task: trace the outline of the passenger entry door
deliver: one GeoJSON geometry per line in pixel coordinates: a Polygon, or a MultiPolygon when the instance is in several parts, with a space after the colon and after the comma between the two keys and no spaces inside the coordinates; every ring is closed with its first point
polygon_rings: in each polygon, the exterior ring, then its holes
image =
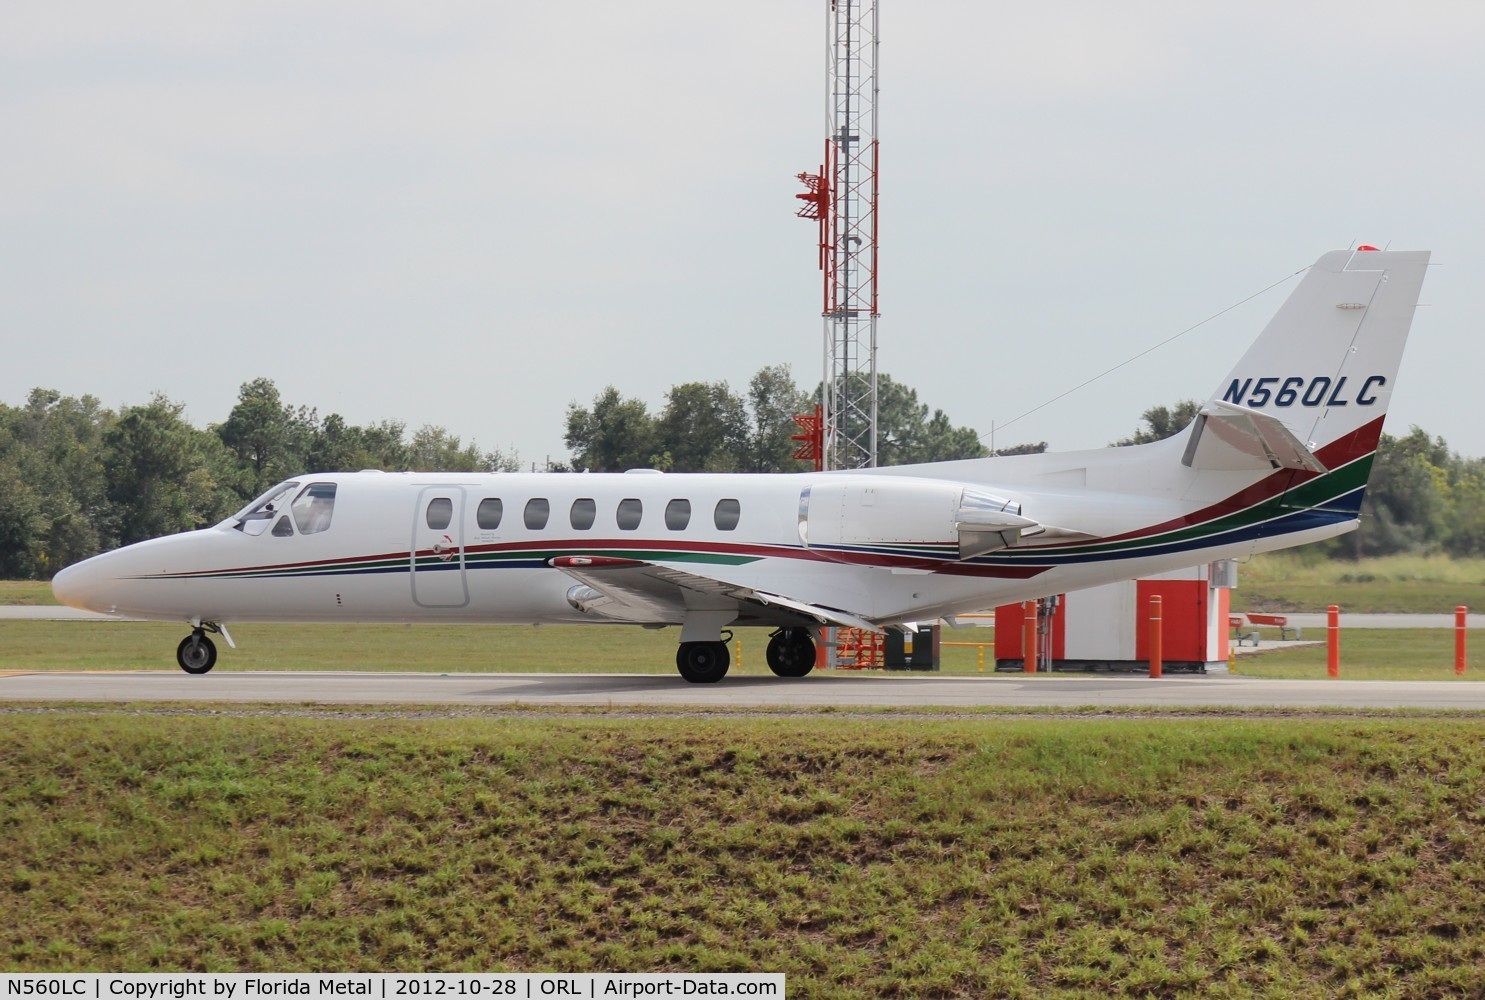
{"type": "Polygon", "coordinates": [[[420,491],[414,514],[411,548],[412,597],[416,605],[427,608],[452,608],[466,606],[469,602],[465,573],[463,534],[465,498],[463,488],[455,486],[432,486],[420,491]]]}

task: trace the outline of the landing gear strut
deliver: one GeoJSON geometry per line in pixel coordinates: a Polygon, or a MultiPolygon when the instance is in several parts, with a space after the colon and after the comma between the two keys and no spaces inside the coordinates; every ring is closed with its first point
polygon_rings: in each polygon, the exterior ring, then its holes
{"type": "Polygon", "coordinates": [[[766,650],[766,660],[771,671],[780,677],[795,678],[804,677],[813,670],[816,660],[816,645],[809,631],[803,628],[781,628],[772,634],[766,650]]]}
{"type": "Polygon", "coordinates": [[[214,642],[205,635],[205,628],[197,627],[177,647],[177,660],[180,667],[189,674],[205,674],[214,667],[217,657],[217,651],[214,642]]]}
{"type": "Polygon", "coordinates": [[[721,680],[727,673],[730,663],[730,656],[724,641],[694,641],[680,643],[677,655],[677,667],[684,680],[693,683],[714,683],[721,680]]]}

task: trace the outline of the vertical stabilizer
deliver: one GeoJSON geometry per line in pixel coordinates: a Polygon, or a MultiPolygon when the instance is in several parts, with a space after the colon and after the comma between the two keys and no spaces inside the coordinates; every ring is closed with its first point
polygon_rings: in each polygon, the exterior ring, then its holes
{"type": "MultiPolygon", "coordinates": [[[[1233,424],[1233,414],[1248,410],[1256,427],[1281,425],[1302,447],[1329,467],[1373,451],[1379,438],[1430,255],[1427,251],[1357,251],[1328,252],[1314,264],[1256,341],[1208,400],[1193,435],[1202,435],[1203,425],[1219,418],[1233,424]]],[[[1193,440],[1186,455],[1200,464],[1200,440],[1193,440]]],[[[1221,451],[1209,445],[1213,457],[1221,451]]]]}

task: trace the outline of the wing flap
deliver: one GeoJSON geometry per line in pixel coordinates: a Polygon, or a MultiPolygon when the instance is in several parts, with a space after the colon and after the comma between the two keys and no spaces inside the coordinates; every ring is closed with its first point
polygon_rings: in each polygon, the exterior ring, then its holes
{"type": "Polygon", "coordinates": [[[569,593],[569,600],[577,608],[626,621],[680,625],[690,610],[735,608],[740,614],[788,625],[815,623],[883,631],[880,626],[860,615],[742,586],[691,571],[639,560],[579,555],[556,557],[548,561],[593,593],[569,593]]]}

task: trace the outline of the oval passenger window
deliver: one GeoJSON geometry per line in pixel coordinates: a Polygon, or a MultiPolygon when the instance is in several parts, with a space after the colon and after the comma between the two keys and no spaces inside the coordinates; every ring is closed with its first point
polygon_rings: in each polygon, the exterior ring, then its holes
{"type": "Polygon", "coordinates": [[[426,522],[428,527],[433,530],[444,530],[451,524],[453,509],[452,499],[447,498],[436,498],[430,501],[426,513],[426,522]]]}
{"type": "Polygon", "coordinates": [[[591,498],[580,498],[573,502],[570,512],[570,522],[573,529],[578,530],[588,530],[592,528],[596,518],[596,501],[591,498]]]}
{"type": "Polygon", "coordinates": [[[524,522],[526,527],[531,530],[539,530],[545,528],[550,514],[550,504],[547,498],[532,498],[526,505],[524,511],[524,522]]]}
{"type": "Polygon", "coordinates": [[[740,518],[740,502],[736,499],[721,499],[715,507],[714,516],[714,523],[717,530],[728,531],[736,529],[740,518]]]}
{"type": "Polygon", "coordinates": [[[503,514],[503,504],[500,498],[487,498],[480,501],[477,510],[477,523],[479,528],[485,530],[497,529],[500,525],[503,514]]]}

